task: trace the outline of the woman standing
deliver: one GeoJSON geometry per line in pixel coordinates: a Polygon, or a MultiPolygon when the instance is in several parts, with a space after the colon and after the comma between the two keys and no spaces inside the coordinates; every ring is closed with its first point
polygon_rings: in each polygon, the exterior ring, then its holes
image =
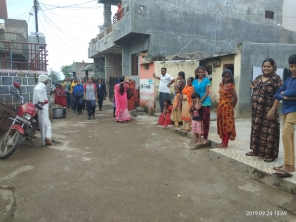
{"type": "Polygon", "coordinates": [[[126,84],[124,84],[124,77],[120,77],[119,81],[121,82],[117,84],[116,84],[114,88],[114,93],[115,97],[116,107],[115,114],[117,123],[118,122],[126,122],[131,120],[131,117],[128,111],[127,107],[128,103],[127,98],[127,92],[126,92],[129,86],[126,84]]]}
{"type": "Polygon", "coordinates": [[[203,145],[207,144],[209,142],[208,137],[209,130],[210,124],[210,112],[211,102],[209,94],[210,90],[210,82],[208,78],[205,78],[206,73],[206,69],[202,66],[199,66],[195,71],[195,81],[194,79],[193,84],[195,91],[195,92],[199,94],[201,98],[200,101],[202,105],[202,127],[203,141],[200,143],[203,145]]]}
{"type": "Polygon", "coordinates": [[[87,109],[88,115],[88,120],[90,120],[92,116],[92,119],[95,119],[94,112],[95,114],[96,102],[97,100],[98,102],[97,93],[97,85],[92,82],[92,78],[88,78],[88,83],[84,85],[84,98],[86,102],[87,109]]]}
{"type": "Polygon", "coordinates": [[[191,96],[194,92],[194,87],[193,89],[192,83],[194,79],[193,77],[189,77],[187,81],[187,86],[183,89],[182,94],[182,111],[181,118],[183,122],[182,129],[183,130],[187,132],[190,132],[191,130],[191,115],[189,111],[190,105],[192,104],[192,100],[191,96]]]}
{"type": "Polygon", "coordinates": [[[251,136],[250,149],[253,150],[245,154],[248,156],[260,156],[264,158],[264,161],[271,162],[278,157],[279,146],[280,126],[278,109],[277,109],[279,102],[274,97],[277,90],[282,85],[282,81],[280,77],[275,73],[276,69],[276,65],[274,59],[269,58],[264,60],[262,66],[262,70],[263,74],[259,76],[252,82],[250,86],[253,90],[252,97],[252,123],[251,136]]]}
{"type": "Polygon", "coordinates": [[[217,148],[227,148],[229,139],[234,140],[236,136],[235,124],[234,117],[234,108],[237,103],[237,95],[235,89],[234,81],[233,76],[231,70],[225,69],[222,74],[222,83],[220,83],[219,88],[219,92],[220,96],[218,105],[217,114],[217,122],[218,134],[222,140],[222,143],[217,146],[217,148]]]}
{"type": "Polygon", "coordinates": [[[135,109],[137,100],[138,100],[137,97],[137,93],[135,87],[136,89],[136,85],[135,81],[130,79],[128,83],[129,83],[129,87],[132,93],[132,97],[128,100],[128,110],[130,111],[135,109]]]}

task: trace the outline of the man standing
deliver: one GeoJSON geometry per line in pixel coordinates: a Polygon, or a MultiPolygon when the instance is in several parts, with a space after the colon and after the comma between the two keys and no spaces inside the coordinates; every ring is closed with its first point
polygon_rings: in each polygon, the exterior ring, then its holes
{"type": "Polygon", "coordinates": [[[67,108],[70,108],[71,100],[69,90],[71,83],[71,82],[68,77],[67,77],[65,82],[63,84],[66,95],[67,108]]]}
{"type": "Polygon", "coordinates": [[[102,111],[103,100],[104,100],[107,95],[106,86],[102,81],[102,78],[98,78],[97,81],[99,83],[95,84],[97,85],[97,90],[98,100],[99,110],[102,111]]]}
{"type": "Polygon", "coordinates": [[[42,110],[37,110],[40,130],[41,136],[42,145],[52,145],[52,139],[51,141],[52,134],[51,121],[50,123],[49,116],[49,110],[48,99],[46,91],[46,86],[48,83],[48,76],[43,74],[40,74],[38,78],[38,84],[34,87],[33,100],[33,104],[37,104],[42,107],[42,110]]]}
{"type": "Polygon", "coordinates": [[[155,73],[153,73],[153,77],[159,80],[160,80],[159,89],[159,102],[161,110],[161,114],[163,112],[164,106],[164,100],[169,99],[170,95],[170,87],[175,81],[175,80],[172,76],[167,73],[167,69],[166,68],[162,68],[161,71],[161,76],[159,77],[156,76],[155,73]]]}

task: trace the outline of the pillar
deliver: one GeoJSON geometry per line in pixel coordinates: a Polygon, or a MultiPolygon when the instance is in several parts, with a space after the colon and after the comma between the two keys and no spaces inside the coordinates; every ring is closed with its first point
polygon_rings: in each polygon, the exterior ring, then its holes
{"type": "Polygon", "coordinates": [[[103,12],[104,16],[104,22],[103,26],[106,27],[108,27],[112,25],[111,17],[112,15],[111,9],[111,5],[109,3],[109,5],[105,3],[104,6],[104,14],[103,12]]]}

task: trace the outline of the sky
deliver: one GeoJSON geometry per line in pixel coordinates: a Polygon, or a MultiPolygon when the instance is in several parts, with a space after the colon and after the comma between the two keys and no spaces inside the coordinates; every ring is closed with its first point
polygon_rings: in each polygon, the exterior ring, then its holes
{"type": "MultiPolygon", "coordinates": [[[[93,62],[93,60],[88,58],[88,46],[91,39],[96,37],[98,33],[98,26],[103,24],[103,5],[97,3],[97,0],[39,0],[40,8],[38,12],[38,20],[39,32],[41,32],[45,35],[48,53],[48,70],[52,69],[60,73],[60,67],[66,65],[70,65],[74,62],[93,62]]],[[[33,5],[34,0],[6,0],[8,13],[8,18],[13,19],[19,19],[26,20],[28,24],[28,32],[35,32],[35,21],[33,5]]],[[[117,8],[112,6],[113,16],[117,8]]]]}

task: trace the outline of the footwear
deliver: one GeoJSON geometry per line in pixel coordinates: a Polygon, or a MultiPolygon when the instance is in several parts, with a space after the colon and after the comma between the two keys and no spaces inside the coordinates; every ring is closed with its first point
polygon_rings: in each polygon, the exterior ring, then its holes
{"type": "Polygon", "coordinates": [[[271,159],[266,159],[265,157],[264,161],[267,162],[272,162],[276,159],[269,158],[271,159]]]}
{"type": "Polygon", "coordinates": [[[256,155],[251,151],[252,152],[245,153],[246,156],[258,156],[256,155]]]}
{"type": "Polygon", "coordinates": [[[99,111],[102,111],[102,109],[99,109],[99,111]]]}
{"type": "Polygon", "coordinates": [[[92,118],[89,116],[88,119],[89,120],[92,118]]]}
{"type": "Polygon", "coordinates": [[[291,177],[294,175],[284,170],[278,170],[274,173],[272,173],[272,174],[282,178],[287,177],[291,177]]]}
{"type": "Polygon", "coordinates": [[[80,115],[79,111],[77,114],[78,115],[80,115]]]}
{"type": "Polygon", "coordinates": [[[52,143],[51,139],[47,138],[45,138],[45,145],[52,145],[52,143]]]}
{"type": "Polygon", "coordinates": [[[280,169],[284,166],[282,165],[275,167],[272,168],[275,170],[282,170],[280,169]]]}

